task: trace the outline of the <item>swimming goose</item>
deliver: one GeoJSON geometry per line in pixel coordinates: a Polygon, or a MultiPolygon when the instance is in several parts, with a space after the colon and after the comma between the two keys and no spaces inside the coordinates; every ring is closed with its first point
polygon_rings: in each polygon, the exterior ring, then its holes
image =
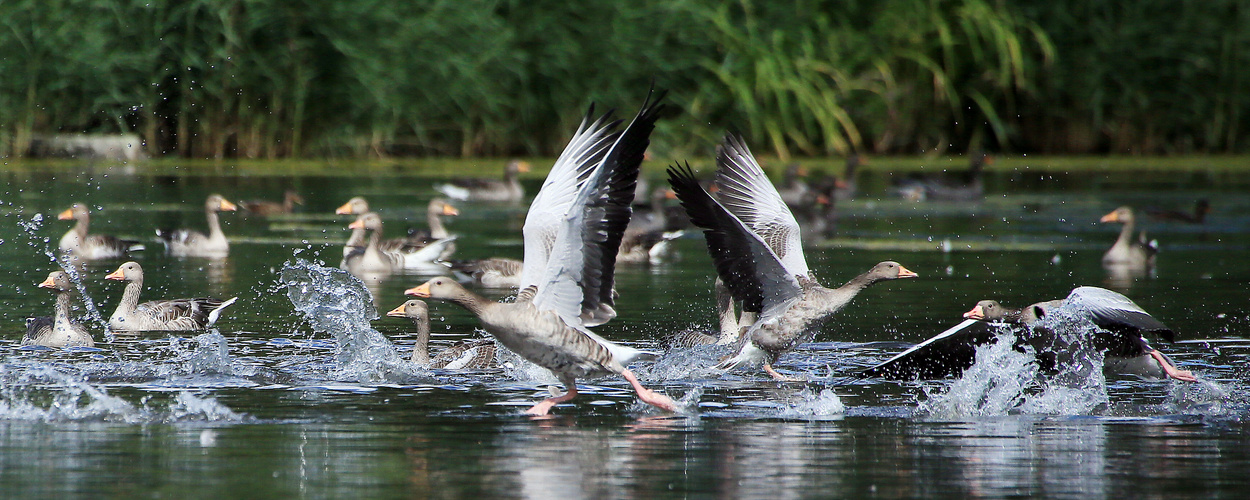
{"type": "Polygon", "coordinates": [[[304,199],[298,193],[293,190],[285,190],[282,203],[265,200],[248,200],[242,201],[238,204],[244,211],[263,216],[292,213],[295,205],[304,205],[304,199]]]}
{"type": "MultiPolygon", "coordinates": [[[[343,253],[344,258],[353,252],[362,251],[366,243],[367,232],[363,227],[352,229],[347,242],[344,244],[343,253]]],[[[339,215],[358,215],[357,220],[359,220],[359,216],[369,212],[369,206],[364,197],[353,197],[348,202],[337,208],[335,213],[339,215]]]]}
{"type": "Polygon", "coordinates": [[[965,316],[964,322],[873,367],[861,372],[860,376],[876,376],[899,379],[925,379],[958,376],[975,363],[976,347],[998,342],[1000,330],[990,327],[993,322],[1015,332],[1015,350],[1033,353],[1043,371],[1052,372],[1078,361],[1081,353],[1093,349],[1104,352],[1104,372],[1125,373],[1161,378],[1168,377],[1184,381],[1196,381],[1191,372],[1179,370],[1171,360],[1148,344],[1141,334],[1148,331],[1160,335],[1167,341],[1173,341],[1174,332],[1142,309],[1130,299],[1116,292],[1096,287],[1077,287],[1064,299],[1036,303],[1020,310],[1008,308],[992,300],[979,301],[965,316]],[[1077,318],[1098,328],[1082,328],[1078,338],[1057,333],[1045,318],[1060,310],[1068,315],[1065,319],[1077,318]]]}
{"type": "Polygon", "coordinates": [[[857,179],[859,167],[867,162],[864,158],[857,154],[853,153],[848,155],[845,161],[843,173],[841,177],[836,179],[834,185],[834,200],[839,201],[845,201],[853,199],[857,193],[857,179]]]}
{"type": "Polygon", "coordinates": [[[182,229],[170,231],[158,229],[157,236],[165,243],[167,254],[179,257],[201,257],[218,258],[225,257],[229,251],[229,243],[221,229],[218,215],[218,211],[237,211],[237,206],[218,194],[213,194],[207,198],[204,206],[209,233],[205,234],[194,230],[182,229]]]}
{"type": "MultiPolygon", "coordinates": [[[[433,243],[438,240],[449,239],[451,235],[444,225],[442,217],[447,216],[459,216],[459,210],[442,198],[433,198],[427,206],[427,222],[428,230],[409,230],[406,246],[425,246],[433,243]]],[[[449,242],[443,246],[443,250],[434,260],[444,261],[451,258],[456,249],[455,242],[449,242]]]]}
{"type": "Polygon", "coordinates": [[[365,231],[369,232],[365,247],[352,252],[345,256],[340,267],[354,274],[369,273],[377,273],[388,274],[404,268],[403,257],[395,252],[393,248],[387,250],[381,249],[383,224],[379,215],[374,212],[368,212],[358,217],[358,219],[349,225],[349,229],[365,231]]]}
{"type": "Polygon", "coordinates": [[[519,260],[506,258],[488,258],[473,260],[461,260],[451,261],[447,263],[456,276],[463,281],[472,281],[484,287],[497,288],[519,288],[523,262],[519,260]]]}
{"type": "Polygon", "coordinates": [[[735,305],[731,294],[721,278],[717,277],[714,285],[719,323],[719,329],[715,332],[708,332],[692,330],[684,330],[671,335],[667,338],[665,343],[671,347],[686,348],[704,345],[729,345],[737,343],[741,331],[735,312],[735,305]]]}
{"type": "Polygon", "coordinates": [[[219,317],[223,309],[236,302],[237,296],[224,301],[212,298],[193,298],[156,300],[139,303],[139,297],[143,289],[143,270],[137,262],[125,262],[115,271],[107,275],[106,279],[126,282],[123,295],[109,321],[109,329],[113,331],[182,331],[207,329],[212,326],[219,317]]]}
{"type": "Polygon", "coordinates": [[[785,169],[780,185],[776,187],[777,192],[788,207],[798,207],[805,201],[804,197],[810,189],[808,183],[803,179],[807,174],[807,169],[798,163],[790,163],[785,169]]]}
{"type": "Polygon", "coordinates": [[[650,95],[638,114],[623,132],[615,131],[620,122],[612,120],[610,112],[593,121],[593,105],[550,173],[531,205],[523,228],[525,253],[520,292],[513,303],[496,303],[469,291],[450,278],[436,278],[405,292],[412,296],[452,301],[475,314],[489,333],[511,351],[536,364],[552,371],[568,389],[565,394],[544,400],[528,410],[527,414],[546,415],[554,405],[573,399],[577,394],[576,378],[619,374],[627,380],[643,402],[673,412],[678,405],[666,396],[643,387],[626,364],[645,355],[642,351],[608,341],[587,329],[604,323],[615,316],[613,289],[616,251],[630,215],[630,208],[640,164],[664,96],[662,92],[652,100],[650,95]]]}
{"type": "Polygon", "coordinates": [[[524,191],[519,181],[518,174],[530,171],[530,166],[528,162],[514,160],[509,162],[505,165],[503,179],[461,179],[453,180],[448,184],[436,185],[435,189],[452,199],[464,201],[505,202],[520,202],[524,196],[524,191]]]}
{"type": "Polygon", "coordinates": [[[976,152],[971,155],[968,169],[962,173],[937,175],[917,175],[908,177],[897,184],[896,188],[903,198],[913,201],[976,201],[984,198],[983,174],[984,167],[993,162],[993,158],[985,152],[976,152]]]}
{"type": "Polygon", "coordinates": [[[863,289],[882,280],[917,277],[915,273],[894,262],[883,262],[837,289],[821,287],[808,270],[802,250],[800,229],[793,215],[740,138],[727,134],[717,156],[716,182],[721,201],[714,199],[699,184],[688,164],[684,167],[675,166],[668,169],[670,182],[695,225],[704,228],[707,245],[718,272],[745,313],[757,313],[758,317],[750,327],[737,354],[720,365],[722,370],[762,363],[765,371],[777,380],[789,380],[771,367],[780,355],[813,338],[821,326],[863,289]]]}
{"type": "Polygon", "coordinates": [[[427,304],[421,300],[411,299],[386,314],[391,317],[404,317],[410,319],[417,327],[417,338],[410,360],[418,365],[434,369],[445,369],[452,370],[497,368],[498,364],[495,357],[496,345],[494,340],[486,339],[461,342],[445,348],[432,358],[429,351],[430,325],[427,304]]]}
{"type": "Polygon", "coordinates": [[[1103,256],[1102,261],[1103,265],[1125,265],[1135,267],[1148,267],[1153,265],[1158,248],[1155,242],[1145,243],[1145,231],[1134,237],[1135,219],[1132,209],[1127,206],[1122,206],[1100,218],[1100,223],[1121,223],[1123,226],[1115,243],[1103,256]]]}
{"type": "Polygon", "coordinates": [[[72,347],[77,346],[94,347],[94,340],[86,327],[76,322],[71,314],[72,302],[78,291],[64,271],[54,271],[42,282],[37,286],[51,290],[56,294],[55,311],[51,328],[35,328],[34,336],[30,336],[29,323],[28,327],[28,336],[22,339],[21,345],[37,345],[49,347],[72,347]]]}
{"type": "Polygon", "coordinates": [[[1177,222],[1192,224],[1203,224],[1207,215],[1211,212],[1210,201],[1204,198],[1196,201],[1192,212],[1185,212],[1174,210],[1148,209],[1145,211],[1150,217],[1157,220],[1177,222]]]}
{"type": "Polygon", "coordinates": [[[89,260],[125,257],[129,251],[140,251],[144,249],[144,245],[137,241],[120,239],[113,236],[88,234],[89,220],[89,208],[83,203],[73,203],[70,208],[58,213],[58,220],[75,220],[77,224],[60,239],[59,249],[77,258],[89,260]]]}

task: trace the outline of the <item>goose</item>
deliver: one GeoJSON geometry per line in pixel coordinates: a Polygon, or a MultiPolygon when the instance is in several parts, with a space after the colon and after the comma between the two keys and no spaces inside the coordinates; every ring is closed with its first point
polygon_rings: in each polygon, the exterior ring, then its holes
{"type": "MultiPolygon", "coordinates": [[[[442,217],[449,216],[458,216],[460,212],[456,207],[441,198],[433,198],[427,206],[427,222],[428,230],[409,231],[406,246],[425,246],[440,240],[451,238],[451,235],[444,225],[442,217]]],[[[443,250],[435,260],[444,261],[450,259],[456,249],[455,242],[448,242],[443,246],[443,250]]]]}
{"type": "Polygon", "coordinates": [[[835,180],[834,200],[839,201],[845,201],[853,199],[857,194],[857,180],[859,167],[867,163],[866,159],[858,154],[852,153],[846,157],[843,173],[841,177],[835,180]]]}
{"type": "Polygon", "coordinates": [[[22,339],[21,345],[36,345],[50,347],[74,347],[79,346],[94,347],[95,343],[88,329],[75,321],[71,314],[72,302],[78,291],[71,282],[68,275],[63,271],[54,271],[42,282],[37,286],[51,290],[56,294],[55,311],[51,326],[47,328],[39,328],[43,322],[36,320],[35,331],[31,332],[29,327],[33,326],[28,321],[28,335],[22,339]]]}
{"type": "Polygon", "coordinates": [[[808,173],[806,168],[797,163],[790,163],[786,168],[783,174],[782,181],[776,189],[778,193],[787,206],[792,207],[799,207],[805,201],[804,198],[810,189],[809,185],[803,178],[808,173]]]}
{"type": "Polygon", "coordinates": [[[241,201],[238,205],[245,211],[259,215],[264,216],[293,213],[294,205],[304,205],[304,199],[298,193],[293,190],[285,190],[282,203],[265,200],[249,200],[241,201]]]}
{"type": "Polygon", "coordinates": [[[656,263],[661,262],[667,254],[670,242],[684,235],[684,231],[671,231],[657,230],[642,232],[627,230],[623,235],[617,257],[617,263],[635,264],[656,263]]]}
{"type": "Polygon", "coordinates": [[[348,254],[343,258],[340,267],[354,274],[369,273],[377,273],[388,274],[404,268],[403,257],[396,253],[393,248],[386,250],[381,249],[383,224],[379,215],[374,212],[369,212],[359,216],[348,228],[353,230],[368,231],[369,235],[365,246],[348,254]]]}
{"type": "Polygon", "coordinates": [[[452,199],[463,201],[503,202],[520,202],[524,196],[524,191],[519,181],[519,173],[530,172],[530,166],[528,162],[516,160],[511,160],[504,166],[504,175],[502,179],[462,179],[454,180],[447,184],[436,185],[435,189],[452,199]]]}
{"type": "Polygon", "coordinates": [[[430,327],[428,308],[425,302],[417,299],[410,299],[387,313],[387,316],[409,318],[417,327],[417,339],[412,352],[411,361],[418,365],[432,369],[442,369],[453,370],[498,368],[498,364],[495,357],[496,345],[495,341],[489,339],[461,342],[445,348],[432,358],[429,351],[430,327]]]}
{"type": "Polygon", "coordinates": [[[903,198],[913,201],[975,201],[980,200],[984,197],[983,172],[985,166],[993,163],[993,158],[985,152],[976,152],[971,155],[968,169],[961,173],[953,175],[946,175],[912,176],[898,183],[896,189],[903,198]]]}
{"type": "Polygon", "coordinates": [[[157,229],[157,236],[165,243],[167,254],[178,257],[201,257],[218,258],[225,257],[229,251],[229,243],[221,229],[218,215],[218,211],[237,211],[237,206],[218,194],[208,196],[204,205],[209,233],[205,234],[197,231],[186,229],[180,229],[172,231],[157,229]]]}
{"type": "Polygon", "coordinates": [[[1134,238],[1135,220],[1133,210],[1127,206],[1122,206],[1100,218],[1100,223],[1119,223],[1123,226],[1116,241],[1111,248],[1107,250],[1102,259],[1103,265],[1125,265],[1133,267],[1148,267],[1153,265],[1158,248],[1155,242],[1145,243],[1146,236],[1144,231],[1134,238]]]}
{"type": "Polygon", "coordinates": [[[60,250],[77,258],[92,260],[125,257],[128,252],[144,250],[144,245],[137,241],[121,239],[113,236],[88,234],[88,230],[90,219],[88,206],[82,203],[73,203],[71,207],[57,214],[59,220],[75,220],[77,224],[61,238],[59,245],[60,250]]]}
{"type": "Polygon", "coordinates": [[[109,321],[109,330],[118,332],[157,331],[178,331],[201,330],[209,328],[217,321],[223,309],[234,303],[238,297],[223,300],[208,298],[193,298],[156,300],[139,303],[139,297],[143,289],[143,269],[137,262],[130,261],[123,264],[104,278],[126,283],[123,295],[109,321]]]}
{"type": "Polygon", "coordinates": [[[1054,372],[1063,365],[1071,363],[1090,348],[1105,352],[1104,371],[1160,378],[1166,377],[1189,382],[1197,380],[1191,372],[1178,369],[1173,361],[1147,343],[1141,333],[1152,332],[1172,342],[1175,333],[1122,294],[1102,288],[1085,286],[1074,289],[1065,299],[1040,302],[1021,309],[1008,308],[993,300],[980,301],[964,315],[965,321],[861,373],[863,377],[873,376],[900,379],[925,379],[958,376],[975,363],[976,347],[997,343],[1000,329],[990,327],[992,322],[1015,331],[1015,350],[1034,354],[1043,370],[1054,372]],[[1056,333],[1044,319],[1061,308],[1067,313],[1098,327],[1081,330],[1082,338],[1075,339],[1056,333]]]}
{"type": "Polygon", "coordinates": [[[715,200],[699,184],[688,164],[684,168],[676,165],[668,169],[670,183],[696,226],[703,228],[707,245],[720,276],[744,311],[758,316],[745,334],[737,354],[718,365],[725,370],[762,363],[764,371],[777,380],[792,380],[775,371],[772,366],[780,355],[811,339],[825,322],[865,288],[880,281],[916,277],[915,273],[892,261],[883,262],[836,289],[823,288],[809,272],[802,250],[800,229],[793,215],[740,138],[728,133],[717,156],[716,184],[719,188],[720,201],[715,200]]]}
{"type": "Polygon", "coordinates": [[[739,327],[738,319],[735,315],[735,307],[732,295],[721,278],[717,276],[714,285],[719,324],[719,330],[715,332],[707,332],[692,330],[686,330],[675,333],[666,339],[666,344],[670,347],[687,348],[705,345],[731,345],[737,343],[741,331],[739,327]]]}
{"type": "Polygon", "coordinates": [[[565,394],[541,401],[526,412],[533,415],[546,415],[554,405],[569,401],[577,395],[576,379],[618,374],[627,380],[643,402],[671,412],[677,410],[677,403],[665,395],[645,388],[626,365],[646,355],[642,351],[606,340],[587,328],[605,323],[615,316],[613,291],[615,255],[628,219],[639,167],[664,98],[662,92],[652,100],[650,94],[634,120],[621,132],[615,131],[620,122],[613,119],[610,112],[593,121],[593,105],[550,173],[529,208],[523,232],[525,242],[521,290],[513,303],[497,303],[469,291],[452,279],[439,277],[406,291],[406,295],[450,301],[474,313],[487,331],[505,347],[524,358],[553,372],[566,388],[565,394]]]}
{"type": "Polygon", "coordinates": [[[494,288],[519,288],[523,264],[521,260],[506,258],[488,258],[473,260],[459,260],[447,262],[448,266],[458,278],[464,281],[471,281],[485,287],[494,288]]]}
{"type": "Polygon", "coordinates": [[[1196,201],[1192,213],[1173,210],[1147,209],[1146,213],[1153,219],[1164,221],[1180,222],[1190,224],[1203,224],[1207,215],[1211,212],[1210,201],[1204,198],[1196,201]]]}
{"type": "MultiPolygon", "coordinates": [[[[442,221],[442,216],[459,216],[459,210],[441,198],[434,198],[427,207],[427,222],[430,228],[428,232],[419,231],[411,234],[406,238],[393,238],[379,241],[379,248],[385,251],[391,251],[407,256],[403,251],[414,252],[438,240],[452,238],[442,221]]],[[[367,232],[362,223],[354,227],[349,225],[352,230],[343,250],[344,257],[364,250],[367,242],[366,238],[367,232]]],[[[354,197],[336,210],[336,214],[355,214],[359,223],[362,215],[369,212],[369,205],[363,197],[354,197]]],[[[455,250],[453,239],[439,244],[442,252],[433,260],[444,260],[451,257],[455,250]]],[[[428,253],[423,253],[412,257],[413,261],[410,267],[427,267],[434,261],[427,258],[428,253]]]]}

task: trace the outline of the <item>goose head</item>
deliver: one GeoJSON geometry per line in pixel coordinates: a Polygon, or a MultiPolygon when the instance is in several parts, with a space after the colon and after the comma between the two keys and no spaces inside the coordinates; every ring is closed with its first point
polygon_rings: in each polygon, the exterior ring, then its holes
{"type": "Polygon", "coordinates": [[[363,229],[377,231],[382,228],[382,222],[380,216],[374,212],[368,212],[358,217],[356,221],[352,222],[348,227],[350,229],[363,229]]]}
{"type": "Polygon", "coordinates": [[[518,160],[511,160],[505,166],[505,174],[508,175],[513,176],[519,173],[526,173],[531,170],[531,166],[529,162],[518,160]]]}
{"type": "Polygon", "coordinates": [[[86,218],[88,215],[89,211],[86,205],[82,203],[73,203],[70,208],[63,211],[58,214],[58,220],[76,220],[86,218]]]}
{"type": "Polygon", "coordinates": [[[415,299],[411,299],[397,307],[387,313],[388,317],[404,317],[417,322],[423,318],[428,318],[428,305],[423,301],[415,299]]]}
{"type": "Polygon", "coordinates": [[[458,216],[460,213],[458,209],[442,198],[435,198],[431,200],[427,210],[431,213],[443,216],[458,216]]]}
{"type": "Polygon", "coordinates": [[[60,292],[73,290],[73,287],[67,274],[63,271],[55,271],[50,273],[44,281],[37,285],[41,288],[45,288],[60,292]]]}
{"type": "Polygon", "coordinates": [[[237,205],[227,200],[222,196],[218,194],[213,194],[208,197],[205,203],[205,207],[206,211],[216,212],[221,211],[235,211],[238,209],[237,205]]]}
{"type": "Polygon", "coordinates": [[[993,321],[1006,319],[1008,312],[1005,307],[993,300],[982,300],[975,305],[974,308],[963,314],[963,318],[986,321],[993,321]]]}
{"type": "Polygon", "coordinates": [[[110,280],[125,281],[130,282],[137,281],[141,281],[143,277],[143,272],[141,266],[136,262],[131,261],[123,264],[115,271],[107,275],[105,278],[110,280]]]}
{"type": "Polygon", "coordinates": [[[891,261],[884,261],[877,264],[864,275],[872,284],[878,281],[909,278],[915,278],[920,275],[907,269],[897,262],[891,261]]]}
{"type": "Polygon", "coordinates": [[[1132,209],[1127,206],[1122,206],[1103,216],[1100,220],[1101,223],[1123,223],[1127,224],[1133,222],[1134,216],[1132,209]]]}
{"type": "Polygon", "coordinates": [[[439,277],[430,280],[423,284],[405,291],[405,295],[413,296],[421,298],[430,298],[448,300],[457,299],[467,292],[458,282],[452,279],[444,277],[439,277]]]}
{"type": "Polygon", "coordinates": [[[369,210],[368,202],[362,197],[352,197],[348,202],[337,208],[335,213],[341,215],[351,214],[356,215],[367,213],[369,210]]]}

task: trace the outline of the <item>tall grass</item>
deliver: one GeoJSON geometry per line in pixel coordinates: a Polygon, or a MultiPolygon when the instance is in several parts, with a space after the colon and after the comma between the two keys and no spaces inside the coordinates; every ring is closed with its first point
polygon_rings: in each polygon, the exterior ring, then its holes
{"type": "Polygon", "coordinates": [[[652,81],[670,90],[675,116],[661,123],[654,146],[661,153],[704,149],[730,127],[783,157],[868,151],[883,153],[982,148],[1053,152],[1146,152],[1243,151],[1247,142],[1248,10],[1235,0],[1188,3],[1145,1],[1017,3],[997,0],[863,0],[570,2],[551,0],[419,0],[414,2],[306,0],[4,0],[0,13],[0,155],[21,156],[39,133],[139,133],[151,154],[190,157],[344,157],[549,155],[555,153],[590,101],[622,108],[625,115],[652,81]]]}

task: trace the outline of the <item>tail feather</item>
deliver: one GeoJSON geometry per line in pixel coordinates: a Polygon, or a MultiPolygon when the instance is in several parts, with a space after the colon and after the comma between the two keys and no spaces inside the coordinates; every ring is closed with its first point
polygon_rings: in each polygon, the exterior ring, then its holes
{"type": "Polygon", "coordinates": [[[747,341],[735,356],[725,358],[717,366],[717,368],[726,371],[748,366],[752,366],[761,364],[768,360],[768,353],[765,351],[755,346],[753,342],[747,341]]]}

